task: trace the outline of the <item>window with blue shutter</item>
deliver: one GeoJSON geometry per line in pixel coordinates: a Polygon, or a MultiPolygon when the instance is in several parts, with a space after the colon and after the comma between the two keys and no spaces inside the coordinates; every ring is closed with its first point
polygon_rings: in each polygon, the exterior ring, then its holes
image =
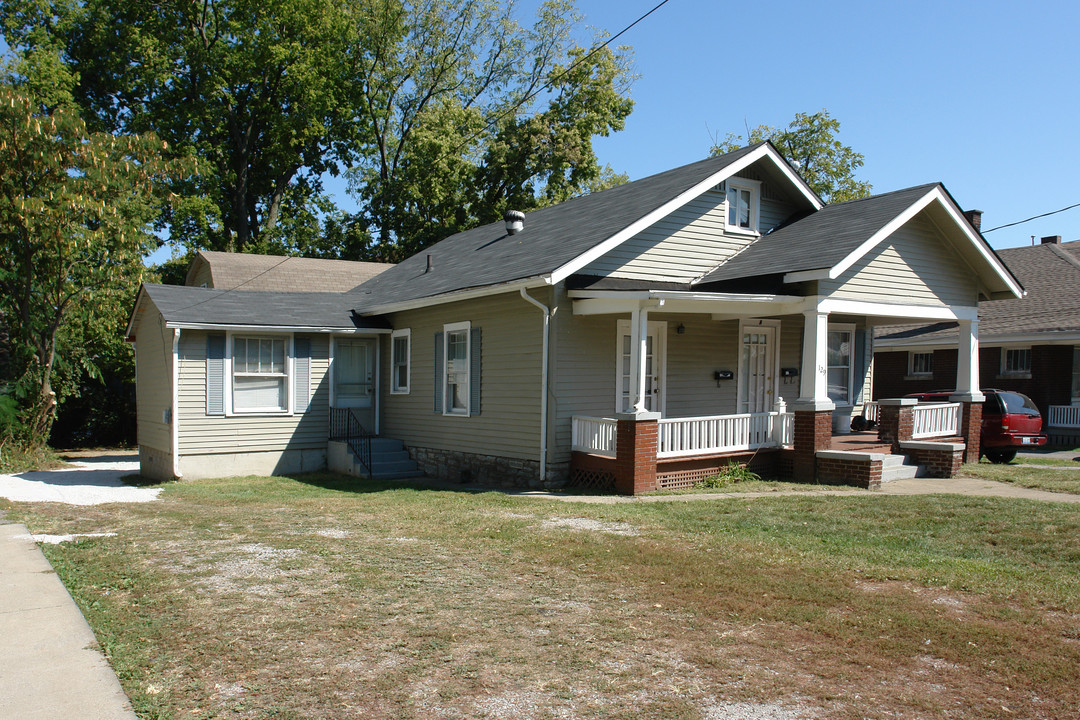
{"type": "Polygon", "coordinates": [[[224,415],[224,374],[226,339],[224,334],[215,333],[207,335],[206,368],[206,415],[224,415]]]}
{"type": "Polygon", "coordinates": [[[477,415],[481,414],[481,396],[482,340],[480,328],[472,328],[470,335],[470,402],[469,415],[477,415]]]}
{"type": "Polygon", "coordinates": [[[442,399],[443,389],[443,332],[436,332],[434,338],[434,413],[442,413],[443,405],[442,399]]]}
{"type": "Polygon", "coordinates": [[[311,342],[309,338],[295,338],[294,343],[294,412],[303,413],[308,410],[310,399],[310,346],[311,342]]]}

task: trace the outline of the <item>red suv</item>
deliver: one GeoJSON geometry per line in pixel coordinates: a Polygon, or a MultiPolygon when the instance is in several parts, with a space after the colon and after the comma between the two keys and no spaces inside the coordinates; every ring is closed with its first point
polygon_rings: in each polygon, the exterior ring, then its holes
{"type": "MultiPolygon", "coordinates": [[[[981,434],[981,452],[990,462],[1000,464],[1009,462],[1015,458],[1018,447],[1042,446],[1046,444],[1048,438],[1042,432],[1043,423],[1040,411],[1031,399],[1019,392],[994,389],[983,389],[986,400],[983,406],[981,434]]],[[[947,391],[936,391],[927,393],[915,393],[905,396],[928,402],[947,402],[952,393],[947,391]]]]}

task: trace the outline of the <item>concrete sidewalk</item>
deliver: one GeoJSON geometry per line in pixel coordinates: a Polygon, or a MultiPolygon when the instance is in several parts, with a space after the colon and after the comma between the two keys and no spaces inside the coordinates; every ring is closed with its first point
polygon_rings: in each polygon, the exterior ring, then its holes
{"type": "Polygon", "coordinates": [[[20,524],[0,524],[0,717],[24,720],[56,720],[62,718],[85,720],[135,720],[136,716],[115,674],[97,647],[95,636],[73,600],[25,527],[20,524]]]}

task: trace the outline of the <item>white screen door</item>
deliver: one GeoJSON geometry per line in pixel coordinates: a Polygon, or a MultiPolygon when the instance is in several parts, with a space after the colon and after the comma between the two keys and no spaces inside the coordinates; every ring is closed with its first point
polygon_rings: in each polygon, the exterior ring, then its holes
{"type": "Polygon", "coordinates": [[[755,413],[772,411],[775,400],[776,385],[775,378],[775,346],[776,328],[768,325],[745,325],[742,330],[742,349],[740,361],[739,389],[740,413],[755,413]]]}
{"type": "MultiPolygon", "coordinates": [[[[666,322],[648,322],[646,348],[645,389],[645,409],[651,412],[663,412],[662,384],[664,377],[665,342],[666,322]]],[[[616,412],[630,412],[635,395],[631,383],[631,369],[632,347],[629,321],[619,320],[617,393],[616,412]]]]}
{"type": "Polygon", "coordinates": [[[335,407],[368,408],[372,407],[374,384],[374,367],[375,347],[373,339],[347,339],[335,341],[334,367],[335,407]]]}

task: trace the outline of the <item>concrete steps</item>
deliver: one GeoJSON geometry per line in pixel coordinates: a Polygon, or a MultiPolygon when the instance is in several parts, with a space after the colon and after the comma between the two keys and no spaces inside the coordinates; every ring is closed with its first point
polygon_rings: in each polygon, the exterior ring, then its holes
{"type": "MultiPolygon", "coordinates": [[[[371,439],[371,478],[381,480],[404,479],[423,475],[404,447],[402,441],[390,438],[379,437],[371,439]]],[[[360,462],[346,442],[331,440],[328,444],[328,465],[331,470],[355,476],[369,477],[369,472],[360,462]]]]}
{"type": "Polygon", "coordinates": [[[921,475],[923,467],[912,463],[906,455],[896,454],[890,454],[885,456],[882,465],[882,473],[881,482],[889,482],[901,479],[915,478],[921,475]]]}

